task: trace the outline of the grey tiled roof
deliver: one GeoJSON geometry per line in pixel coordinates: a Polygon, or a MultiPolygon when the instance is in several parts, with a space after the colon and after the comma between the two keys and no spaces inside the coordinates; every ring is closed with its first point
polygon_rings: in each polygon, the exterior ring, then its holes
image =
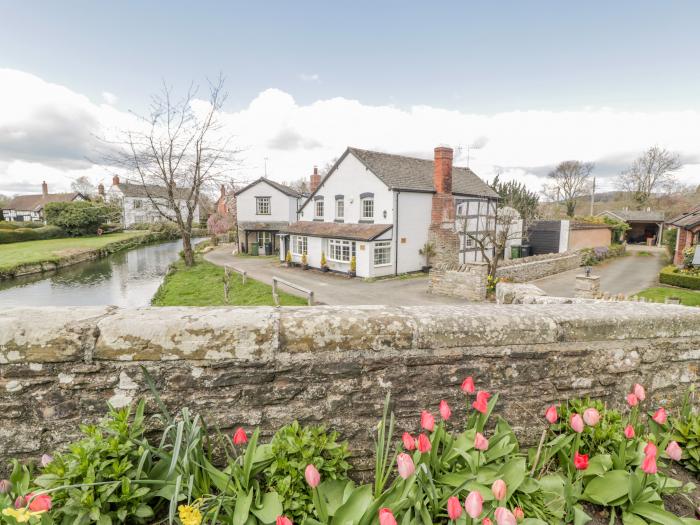
{"type": "MultiPolygon", "coordinates": [[[[140,183],[120,182],[117,186],[122,192],[124,196],[136,198],[149,198],[149,196],[153,198],[167,198],[168,194],[167,190],[164,186],[150,185],[145,185],[140,183]]],[[[174,193],[175,197],[182,200],[187,200],[191,189],[183,187],[183,188],[176,187],[174,193]]]]}
{"type": "Polygon", "coordinates": [[[238,195],[246,191],[261,182],[264,182],[268,184],[288,196],[298,198],[303,197],[300,193],[285,185],[276,182],[271,180],[264,177],[261,177],[243,188],[234,193],[238,195]]]}
{"type": "Polygon", "coordinates": [[[664,222],[664,212],[639,210],[607,210],[597,215],[613,215],[618,217],[625,221],[633,221],[642,222],[646,221],[651,222],[664,222]]]}
{"type": "MultiPolygon", "coordinates": [[[[354,155],[390,188],[395,189],[432,192],[434,188],[433,175],[435,161],[365,150],[351,147],[347,150],[354,155]]],[[[452,182],[452,189],[454,194],[490,197],[495,199],[499,195],[467,167],[453,167],[452,182]]]]}
{"type": "Polygon", "coordinates": [[[393,226],[390,224],[360,224],[306,221],[299,221],[289,225],[284,231],[291,234],[307,235],[314,237],[334,238],[365,241],[370,241],[389,230],[393,226]]]}
{"type": "Polygon", "coordinates": [[[700,205],[696,208],[688,212],[683,213],[669,220],[668,223],[682,228],[693,228],[698,225],[700,225],[700,205]]]}
{"type": "Polygon", "coordinates": [[[237,226],[241,229],[249,231],[277,231],[284,230],[288,226],[288,222],[280,222],[244,221],[240,221],[237,226]]]}
{"type": "Polygon", "coordinates": [[[72,192],[70,193],[63,193],[49,194],[45,196],[41,194],[19,195],[15,197],[2,209],[22,211],[39,211],[47,204],[53,202],[71,202],[82,195],[76,192],[72,192]]]}

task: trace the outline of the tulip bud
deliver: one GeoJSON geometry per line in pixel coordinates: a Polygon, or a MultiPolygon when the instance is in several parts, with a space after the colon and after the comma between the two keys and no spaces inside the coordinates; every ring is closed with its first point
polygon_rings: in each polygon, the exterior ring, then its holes
{"type": "Polygon", "coordinates": [[[682,449],[676,441],[671,441],[665,450],[666,454],[674,461],[680,461],[682,454],[682,449]]]}
{"type": "Polygon", "coordinates": [[[646,396],[645,394],[645,390],[643,386],[639,384],[635,384],[633,387],[633,392],[638,399],[640,401],[644,401],[646,396]]]}
{"type": "Polygon", "coordinates": [[[0,494],[5,494],[9,493],[12,489],[12,484],[9,480],[5,479],[1,480],[0,481],[0,494]]]}
{"type": "Polygon", "coordinates": [[[594,408],[587,408],[583,414],[583,419],[586,424],[590,426],[595,426],[600,420],[600,413],[594,408]]]}
{"type": "Polygon", "coordinates": [[[666,423],[667,419],[667,414],[664,408],[662,407],[657,410],[652,417],[652,418],[656,423],[660,425],[664,425],[666,423]]]}
{"type": "Polygon", "coordinates": [[[654,458],[657,454],[657,448],[655,444],[651,442],[648,442],[644,448],[644,452],[645,456],[654,456],[654,458]]]}
{"type": "Polygon", "coordinates": [[[488,408],[488,400],[490,397],[490,393],[483,391],[476,392],[477,393],[475,402],[472,403],[472,407],[479,412],[486,415],[488,408]]]}
{"type": "Polygon", "coordinates": [[[520,522],[524,520],[524,511],[519,507],[515,507],[515,509],[513,509],[513,514],[517,521],[518,522],[520,522]]]}
{"type": "Polygon", "coordinates": [[[399,475],[404,479],[408,479],[415,471],[415,466],[412,459],[408,454],[404,453],[400,453],[397,457],[397,466],[399,475]]]}
{"type": "Polygon", "coordinates": [[[627,425],[624,430],[624,434],[627,439],[632,439],[635,437],[635,433],[634,429],[631,425],[627,425]]]}
{"type": "Polygon", "coordinates": [[[320,483],[320,473],[313,464],[308,464],[305,470],[305,478],[307,482],[311,488],[316,488],[320,483]]]}
{"type": "Polygon", "coordinates": [[[379,511],[379,521],[380,525],[398,525],[391,510],[387,508],[381,508],[379,511]]]}
{"type": "Polygon", "coordinates": [[[589,458],[588,454],[580,454],[576,451],[574,454],[574,465],[577,470],[585,470],[588,468],[589,458]]]}
{"type": "Polygon", "coordinates": [[[448,404],[445,400],[441,400],[440,404],[439,405],[439,412],[441,416],[441,418],[445,421],[449,420],[451,416],[451,409],[450,409],[448,404]]]}
{"type": "Polygon", "coordinates": [[[33,512],[46,512],[52,509],[52,500],[50,494],[38,494],[30,493],[26,495],[26,499],[29,503],[29,510],[33,512]]]}
{"type": "Polygon", "coordinates": [[[639,402],[639,400],[635,394],[633,393],[629,393],[626,398],[628,405],[631,407],[637,406],[639,402]]]}
{"type": "Polygon", "coordinates": [[[492,525],[492,521],[488,518],[484,518],[482,521],[482,525],[492,525]]]}
{"type": "Polygon", "coordinates": [[[477,432],[475,436],[475,438],[474,447],[478,450],[482,451],[486,451],[488,449],[489,443],[487,439],[481,433],[477,432]]]}
{"type": "Polygon", "coordinates": [[[498,507],[495,511],[494,516],[498,525],[516,525],[517,522],[515,516],[507,509],[503,507],[498,507]]]}
{"type": "Polygon", "coordinates": [[[471,491],[468,495],[465,501],[465,509],[467,513],[472,519],[476,519],[482,512],[483,508],[483,498],[480,492],[476,491],[471,491]]]}
{"type": "Polygon", "coordinates": [[[241,426],[235,432],[233,436],[233,441],[234,445],[240,445],[245,444],[248,440],[248,439],[244,430],[241,426]]]}
{"type": "Polygon", "coordinates": [[[461,517],[462,511],[462,507],[459,500],[456,496],[453,496],[448,499],[447,504],[447,510],[450,520],[455,521],[461,517]]]}
{"type": "Polygon", "coordinates": [[[494,497],[497,501],[501,501],[505,499],[507,492],[507,486],[505,482],[501,479],[497,479],[492,485],[491,489],[494,497]]]}
{"type": "Polygon", "coordinates": [[[25,497],[26,496],[18,496],[15,501],[14,504],[15,509],[19,509],[25,507],[27,503],[25,497]]]}
{"type": "Polygon", "coordinates": [[[276,525],[293,525],[293,523],[290,519],[285,516],[278,516],[276,519],[276,525]]]}
{"type": "Polygon", "coordinates": [[[656,459],[655,455],[646,455],[643,461],[642,466],[642,470],[647,474],[657,474],[657,468],[656,459]]]}
{"type": "Polygon", "coordinates": [[[431,450],[431,445],[430,441],[425,434],[420,434],[418,440],[418,445],[417,447],[420,453],[425,453],[431,450]]]}
{"type": "Polygon", "coordinates": [[[548,407],[545,413],[545,419],[551,424],[555,424],[558,419],[557,407],[554,405],[550,405],[552,406],[548,407]]]}
{"type": "Polygon", "coordinates": [[[402,436],[402,440],[404,449],[408,451],[413,451],[416,447],[415,441],[414,439],[408,432],[404,432],[402,436]]]}
{"type": "Polygon", "coordinates": [[[470,375],[469,377],[465,378],[463,382],[462,381],[461,390],[466,394],[470,394],[475,392],[475,387],[473,379],[470,375]]]}
{"type": "Polygon", "coordinates": [[[425,430],[432,432],[434,428],[435,423],[433,415],[429,412],[424,410],[421,413],[421,427],[425,430]]]}
{"type": "Polygon", "coordinates": [[[570,426],[575,432],[579,433],[583,432],[584,428],[584,422],[580,414],[572,414],[570,418],[570,426]]]}

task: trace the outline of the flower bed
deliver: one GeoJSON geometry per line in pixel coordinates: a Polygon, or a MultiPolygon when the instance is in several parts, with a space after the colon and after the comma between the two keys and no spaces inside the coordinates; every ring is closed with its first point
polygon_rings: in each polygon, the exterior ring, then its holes
{"type": "Polygon", "coordinates": [[[659,282],[663,284],[696,290],[700,290],[700,270],[694,269],[680,269],[671,265],[663,268],[659,275],[659,282]]]}
{"type": "Polygon", "coordinates": [[[493,416],[499,395],[477,390],[471,376],[462,382],[467,417],[461,416],[443,400],[437,406],[439,418],[423,409],[413,432],[404,432],[399,440],[394,434],[394,418],[388,396],[380,424],[370,424],[376,443],[373,483],[358,485],[350,479],[347,446],[322,427],[302,427],[294,423],[279,430],[269,443],[261,443],[259,430],[237,429],[231,438],[209,430],[200,417],[184,409],[176,417],[168,413],[152,386],[154,397],[162,413],[155,419],[162,430],[160,438],[150,441],[146,436],[145,402],[110,413],[100,425],[82,427],[84,438],[53,457],[43,456],[37,469],[14,462],[11,479],[0,481],[0,521],[4,523],[62,524],[163,523],[198,525],[203,523],[266,524],[427,524],[538,525],[589,522],[591,505],[606,508],[612,524],[618,516],[624,524],[658,523],[676,525],[700,523],[689,517],[682,519],[664,508],[664,498],[674,494],[689,498],[690,513],[695,505],[686,494],[695,488],[663,473],[670,462],[684,463],[697,470],[700,422],[690,409],[689,397],[677,418],[671,418],[663,407],[646,414],[642,407],[646,396],[643,386],[635,385],[627,396],[628,411],[620,413],[588,399],[548,407],[539,447],[524,451],[506,420],[493,416]]]}

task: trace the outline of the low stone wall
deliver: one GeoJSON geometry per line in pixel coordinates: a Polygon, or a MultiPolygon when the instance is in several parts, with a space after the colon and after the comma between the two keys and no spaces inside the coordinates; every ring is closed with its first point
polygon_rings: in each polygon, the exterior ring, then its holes
{"type": "MultiPolygon", "coordinates": [[[[497,411],[508,419],[527,444],[535,442],[541,430],[544,406],[572,397],[590,395],[620,407],[632,382],[645,384],[653,405],[675,405],[691,383],[700,386],[700,309],[666,305],[600,302],[562,305],[486,305],[406,307],[212,308],[23,308],[0,312],[0,408],[4,417],[0,430],[0,463],[4,465],[9,457],[35,458],[76,438],[79,423],[93,422],[104,414],[107,402],[120,407],[146,396],[149,415],[157,411],[145,384],[142,366],[149,370],[170,410],[186,407],[205,416],[210,426],[228,432],[237,426],[261,426],[264,437],[295,418],[304,423],[325,423],[349,439],[358,464],[366,467],[372,445],[370,429],[380,417],[385,394],[391,391],[398,430],[417,431],[420,409],[436,410],[442,398],[453,406],[453,426],[461,426],[465,400],[458,387],[465,376],[472,375],[479,387],[501,395],[497,411]]],[[[148,423],[155,428],[159,420],[150,415],[148,423]]]]}
{"type": "Polygon", "coordinates": [[[497,278],[504,278],[512,282],[527,282],[580,267],[582,255],[580,251],[553,254],[546,254],[505,261],[500,264],[496,272],[497,278]]]}
{"type": "Polygon", "coordinates": [[[484,263],[469,263],[460,265],[438,265],[430,269],[428,289],[429,293],[463,298],[472,301],[482,301],[486,299],[487,286],[488,266],[484,263]]]}

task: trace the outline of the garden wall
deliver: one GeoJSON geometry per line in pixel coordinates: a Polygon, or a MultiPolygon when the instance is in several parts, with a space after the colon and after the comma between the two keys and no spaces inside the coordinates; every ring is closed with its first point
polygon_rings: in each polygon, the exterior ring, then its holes
{"type": "Polygon", "coordinates": [[[518,259],[513,259],[502,262],[496,272],[497,278],[504,278],[512,282],[526,282],[577,268],[581,265],[581,259],[582,255],[579,251],[539,255],[518,259]]]}
{"type": "Polygon", "coordinates": [[[468,263],[460,265],[439,264],[431,268],[429,276],[428,292],[434,294],[457,297],[472,301],[484,301],[487,294],[487,288],[488,266],[486,263],[468,263]]]}
{"type": "MultiPolygon", "coordinates": [[[[372,444],[370,432],[380,416],[385,395],[391,391],[400,430],[416,431],[421,408],[436,410],[441,398],[453,405],[453,425],[461,424],[465,399],[458,387],[465,376],[473,375],[479,387],[502,395],[497,411],[506,417],[528,444],[536,440],[543,426],[542,414],[546,405],[569,397],[589,395],[619,406],[632,382],[645,384],[654,405],[675,405],[691,383],[700,386],[700,310],[679,306],[630,303],[591,303],[583,304],[429,306],[421,307],[197,308],[118,309],[107,307],[14,309],[0,313],[0,463],[11,457],[34,458],[75,438],[79,423],[94,421],[104,414],[106,401],[120,407],[148,394],[141,367],[145,366],[153,375],[167,405],[173,409],[185,406],[206,416],[210,425],[229,432],[238,425],[263,427],[264,435],[295,418],[307,423],[323,422],[349,439],[357,462],[366,466],[372,444]]],[[[150,427],[157,428],[160,420],[151,415],[150,427]]]]}

